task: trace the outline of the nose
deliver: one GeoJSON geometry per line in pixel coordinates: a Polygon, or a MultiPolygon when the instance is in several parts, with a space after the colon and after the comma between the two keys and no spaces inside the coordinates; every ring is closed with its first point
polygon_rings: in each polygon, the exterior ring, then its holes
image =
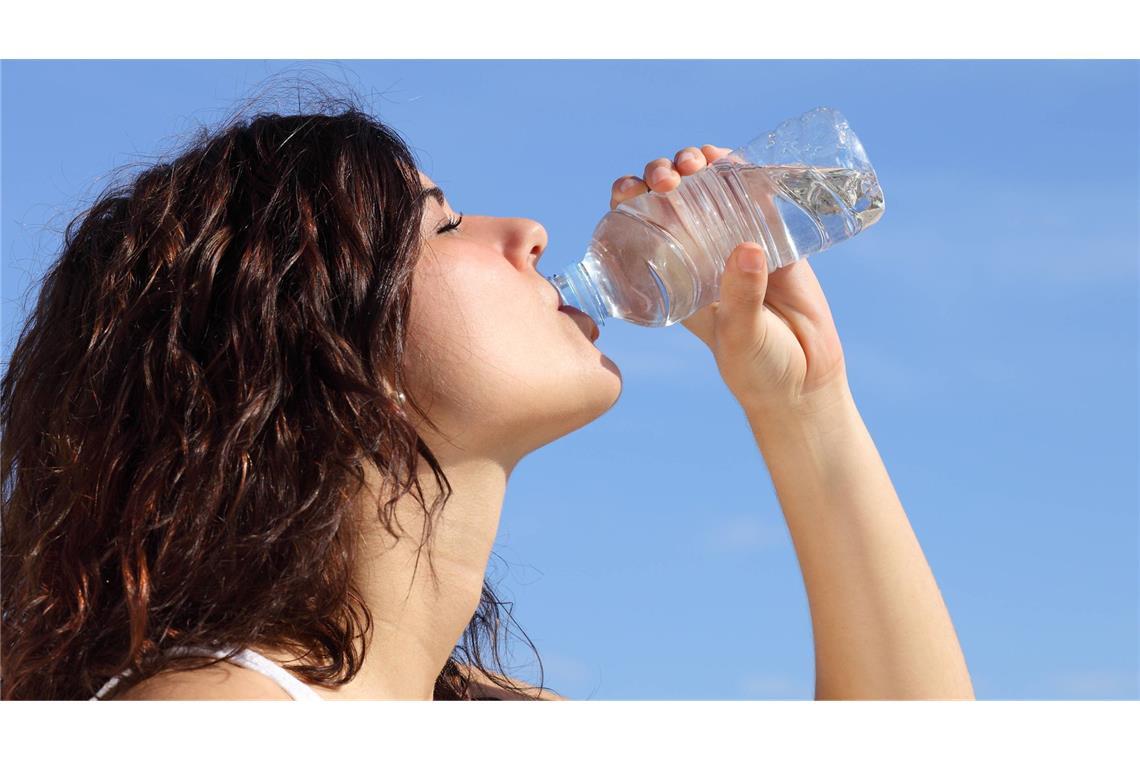
{"type": "Polygon", "coordinates": [[[524,218],[508,218],[503,221],[505,226],[504,239],[504,252],[516,267],[524,267],[529,263],[532,267],[536,266],[539,259],[547,246],[548,238],[545,228],[536,221],[524,218]]]}

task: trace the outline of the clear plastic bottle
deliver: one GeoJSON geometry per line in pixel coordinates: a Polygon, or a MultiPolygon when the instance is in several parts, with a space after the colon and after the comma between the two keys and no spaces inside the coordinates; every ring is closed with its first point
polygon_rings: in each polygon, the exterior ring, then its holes
{"type": "Polygon", "coordinates": [[[755,241],[766,249],[770,272],[843,241],[876,222],[885,210],[881,187],[860,142],[839,111],[822,106],[790,120],[694,174],[684,177],[677,188],[667,193],[648,192],[619,205],[598,223],[583,259],[547,278],[559,292],[563,304],[584,311],[601,327],[609,317],[651,327],[668,326],[686,318],[717,298],[725,261],[737,243],[755,241]]]}

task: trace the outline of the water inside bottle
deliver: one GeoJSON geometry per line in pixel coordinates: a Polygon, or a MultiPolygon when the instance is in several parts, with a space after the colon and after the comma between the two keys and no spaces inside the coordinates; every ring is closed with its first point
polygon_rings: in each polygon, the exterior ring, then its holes
{"type": "MultiPolygon", "coordinates": [[[[766,181],[772,182],[789,198],[818,221],[825,239],[817,251],[854,234],[876,222],[882,214],[884,206],[882,193],[874,173],[839,167],[774,166],[745,168],[741,172],[753,198],[755,192],[766,181]],[[850,230],[848,234],[838,236],[839,229],[850,230]],[[760,174],[764,178],[751,179],[754,174],[760,174]],[[849,227],[848,214],[855,228],[849,227]]],[[[808,241],[796,241],[799,247],[808,241]]]]}
{"type": "Polygon", "coordinates": [[[646,326],[666,326],[682,319],[716,299],[725,262],[733,247],[742,241],[760,242],[768,252],[769,270],[785,266],[846,239],[878,220],[884,210],[883,195],[873,172],[846,168],[797,165],[742,165],[721,160],[702,171],[684,178],[681,185],[671,193],[645,193],[621,204],[598,224],[585,265],[604,271],[607,284],[602,295],[609,314],[646,326]]]}

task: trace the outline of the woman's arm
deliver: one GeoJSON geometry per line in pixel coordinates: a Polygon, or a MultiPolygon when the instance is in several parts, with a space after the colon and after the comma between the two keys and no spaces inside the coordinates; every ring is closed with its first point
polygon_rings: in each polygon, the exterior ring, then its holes
{"type": "MultiPolygon", "coordinates": [[[[816,648],[817,698],[973,698],[970,680],[947,610],[876,449],[850,395],[842,346],[823,290],[806,258],[771,272],[764,245],[743,241],[730,253],[721,276],[718,299],[680,322],[712,350],[721,376],[746,413],[769,470],[797,552],[809,598],[816,648]]],[[[646,191],[668,193],[687,177],[732,151],[708,144],[680,150],[673,161],[662,157],[646,164],[644,178],[619,178],[611,189],[611,208],[646,191]]]]}
{"type": "Polygon", "coordinates": [[[765,461],[791,534],[808,595],[815,647],[816,699],[972,699],[974,695],[964,658],[941,594],[880,457],[845,382],[831,398],[808,411],[746,414],[765,461]]]}

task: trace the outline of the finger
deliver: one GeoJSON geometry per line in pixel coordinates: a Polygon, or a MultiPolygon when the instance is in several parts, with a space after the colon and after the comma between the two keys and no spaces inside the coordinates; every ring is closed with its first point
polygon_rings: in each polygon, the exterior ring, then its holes
{"type": "Polygon", "coordinates": [[[636,196],[644,193],[648,191],[648,187],[642,179],[631,175],[628,175],[617,179],[613,185],[611,191],[610,209],[613,210],[620,204],[636,196]]]}
{"type": "Polygon", "coordinates": [[[708,164],[731,153],[733,149],[719,147],[711,144],[706,144],[701,147],[701,151],[708,164]]]}
{"type": "Polygon", "coordinates": [[[687,176],[701,170],[707,166],[707,161],[703,152],[695,147],[691,146],[678,151],[674,159],[674,165],[681,176],[687,176]]]}
{"type": "Polygon", "coordinates": [[[667,158],[658,158],[646,164],[644,175],[646,183],[651,191],[664,193],[673,189],[680,184],[680,175],[673,166],[673,162],[667,158]]]}
{"type": "Polygon", "coordinates": [[[728,258],[721,280],[718,301],[716,333],[718,342],[729,352],[748,350],[763,343],[768,323],[764,315],[765,296],[768,281],[767,260],[763,246],[753,242],[744,242],[735,247],[728,258]],[[745,261],[752,266],[743,266],[745,261]]]}

